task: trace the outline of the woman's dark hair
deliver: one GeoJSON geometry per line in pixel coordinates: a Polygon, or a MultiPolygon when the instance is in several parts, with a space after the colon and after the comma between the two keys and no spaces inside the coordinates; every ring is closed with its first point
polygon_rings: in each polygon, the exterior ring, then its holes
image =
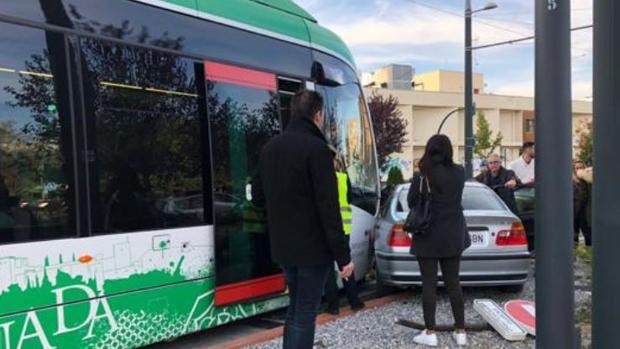
{"type": "Polygon", "coordinates": [[[291,101],[290,110],[291,108],[291,115],[293,119],[298,119],[302,118],[305,119],[312,120],[317,113],[323,109],[323,100],[322,96],[318,93],[314,91],[305,90],[301,90],[294,95],[291,101]]]}
{"type": "Polygon", "coordinates": [[[423,174],[427,176],[431,176],[432,167],[440,164],[446,166],[450,166],[454,164],[453,159],[453,148],[450,140],[446,135],[438,134],[431,137],[426,144],[425,152],[420,162],[420,169],[423,174]]]}

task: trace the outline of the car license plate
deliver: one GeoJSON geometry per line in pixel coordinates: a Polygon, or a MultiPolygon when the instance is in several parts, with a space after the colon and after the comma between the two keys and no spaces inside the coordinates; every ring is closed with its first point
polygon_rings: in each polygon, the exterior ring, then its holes
{"type": "Polygon", "coordinates": [[[488,244],[488,232],[480,231],[470,231],[469,234],[470,234],[471,244],[471,248],[479,248],[486,247],[488,244]]]}

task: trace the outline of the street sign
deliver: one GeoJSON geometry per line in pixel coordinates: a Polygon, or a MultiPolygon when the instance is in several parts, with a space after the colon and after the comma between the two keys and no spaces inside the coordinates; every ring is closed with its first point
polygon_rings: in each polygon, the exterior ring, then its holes
{"type": "Polygon", "coordinates": [[[513,300],[505,303],[504,308],[506,314],[522,328],[530,334],[530,335],[535,336],[536,334],[536,322],[535,303],[531,301],[521,300],[513,300]]]}
{"type": "Polygon", "coordinates": [[[525,339],[528,333],[525,331],[507,315],[499,305],[492,300],[486,299],[476,299],[474,301],[473,308],[505,339],[511,341],[521,341],[525,339]]]}

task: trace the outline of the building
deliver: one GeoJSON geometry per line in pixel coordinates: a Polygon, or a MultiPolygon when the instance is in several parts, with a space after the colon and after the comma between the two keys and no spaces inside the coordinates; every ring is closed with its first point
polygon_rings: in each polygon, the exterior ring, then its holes
{"type": "MultiPolygon", "coordinates": [[[[401,165],[405,179],[412,175],[414,162],[422,157],[426,141],[436,133],[444,117],[452,111],[460,107],[446,122],[441,132],[449,136],[454,146],[455,160],[462,163],[464,159],[464,113],[462,109],[464,105],[463,87],[464,73],[441,71],[436,71],[419,75],[414,78],[414,88],[404,89],[396,89],[382,88],[376,83],[366,88],[366,95],[375,93],[387,96],[392,95],[399,99],[399,109],[408,122],[408,141],[405,145],[402,153],[392,155],[401,165]]],[[[494,151],[501,155],[506,163],[516,159],[523,142],[534,140],[534,98],[528,97],[495,95],[484,93],[484,75],[476,74],[474,78],[474,99],[477,115],[483,113],[489,124],[494,135],[501,131],[503,138],[502,147],[494,151]]],[[[592,118],[592,103],[585,101],[573,101],[573,115],[574,147],[577,141],[577,131],[592,118]]],[[[391,86],[389,81],[382,86],[391,86]]]]}
{"type": "Polygon", "coordinates": [[[361,82],[365,86],[401,90],[411,90],[412,87],[414,71],[412,67],[408,65],[399,65],[393,64],[381,68],[374,72],[370,73],[362,73],[362,77],[361,82]]]}
{"type": "MultiPolygon", "coordinates": [[[[428,72],[422,74],[416,75],[414,81],[415,91],[441,92],[446,92],[463,93],[465,89],[464,86],[464,73],[455,71],[438,70],[434,71],[428,72]]],[[[484,87],[485,87],[483,74],[474,73],[472,77],[474,95],[484,93],[484,87]]]]}

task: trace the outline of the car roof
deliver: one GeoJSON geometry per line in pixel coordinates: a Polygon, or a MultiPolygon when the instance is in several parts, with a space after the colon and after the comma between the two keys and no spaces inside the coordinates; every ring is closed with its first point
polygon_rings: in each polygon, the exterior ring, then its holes
{"type": "MultiPolygon", "coordinates": [[[[465,182],[465,187],[483,188],[487,188],[487,186],[481,183],[474,180],[469,180],[465,182]]],[[[405,188],[409,188],[411,184],[411,182],[406,182],[408,183],[401,184],[396,187],[396,190],[401,190],[405,188]]]]}

